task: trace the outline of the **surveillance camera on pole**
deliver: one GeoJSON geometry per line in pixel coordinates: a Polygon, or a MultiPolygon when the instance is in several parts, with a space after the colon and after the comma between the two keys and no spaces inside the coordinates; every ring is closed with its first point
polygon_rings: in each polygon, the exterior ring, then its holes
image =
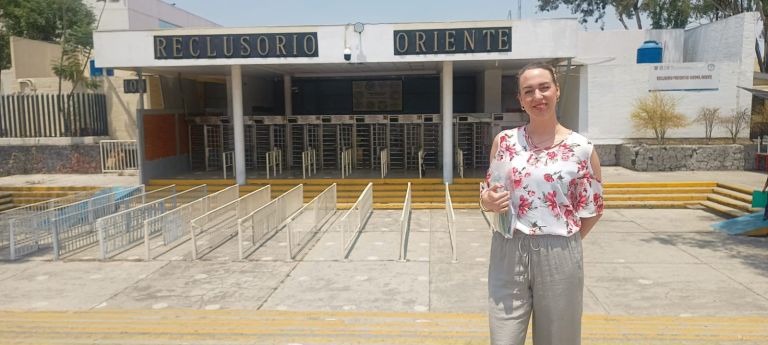
{"type": "Polygon", "coordinates": [[[351,59],[351,54],[352,52],[350,48],[345,48],[344,53],[344,58],[346,61],[350,61],[351,59]]]}

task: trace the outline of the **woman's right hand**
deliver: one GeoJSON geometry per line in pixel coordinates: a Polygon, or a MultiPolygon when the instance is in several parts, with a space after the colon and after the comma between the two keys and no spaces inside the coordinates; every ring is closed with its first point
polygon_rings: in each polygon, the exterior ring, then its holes
{"type": "Polygon", "coordinates": [[[503,185],[499,184],[495,184],[488,189],[483,192],[481,196],[481,199],[484,207],[490,211],[499,213],[507,211],[509,207],[510,196],[509,192],[502,189],[503,185]]]}

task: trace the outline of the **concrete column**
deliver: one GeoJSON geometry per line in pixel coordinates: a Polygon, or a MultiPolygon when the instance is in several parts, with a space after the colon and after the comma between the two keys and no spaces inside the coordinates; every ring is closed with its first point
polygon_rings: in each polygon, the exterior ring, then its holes
{"type": "Polygon", "coordinates": [[[244,129],[243,106],[242,79],[241,65],[231,65],[231,83],[230,87],[231,91],[232,107],[232,120],[234,128],[235,158],[235,175],[237,184],[242,185],[246,185],[245,154],[244,129]]]}
{"type": "Polygon", "coordinates": [[[453,134],[453,65],[452,61],[444,61],[442,66],[441,79],[441,102],[443,145],[443,173],[444,183],[453,184],[453,157],[454,153],[453,134]]]}
{"type": "Polygon", "coordinates": [[[146,168],[145,161],[145,146],[143,112],[145,107],[144,104],[144,95],[145,91],[142,85],[143,76],[141,67],[137,69],[139,88],[139,103],[136,112],[136,120],[138,128],[138,138],[137,142],[138,150],[138,157],[139,179],[141,184],[147,184],[149,183],[145,169],[146,168]]]}
{"type": "Polygon", "coordinates": [[[284,96],[284,105],[286,121],[285,122],[285,140],[286,144],[284,148],[285,156],[287,159],[287,163],[289,168],[293,167],[291,156],[292,158],[292,137],[290,129],[290,125],[287,121],[287,117],[293,115],[292,108],[292,80],[290,74],[284,74],[283,76],[284,86],[283,90],[284,96]]]}
{"type": "Polygon", "coordinates": [[[502,73],[501,69],[484,70],[483,81],[483,105],[484,103],[483,112],[486,113],[500,113],[502,106],[502,94],[501,90],[502,78],[502,73]]]}
{"type": "Polygon", "coordinates": [[[292,77],[288,74],[283,74],[284,86],[284,100],[285,116],[293,116],[292,107],[292,77]]]}

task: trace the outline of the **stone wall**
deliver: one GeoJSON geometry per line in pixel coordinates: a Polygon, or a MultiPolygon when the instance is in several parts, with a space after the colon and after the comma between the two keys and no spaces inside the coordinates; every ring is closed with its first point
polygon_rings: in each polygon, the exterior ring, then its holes
{"type": "Polygon", "coordinates": [[[618,150],[619,145],[607,144],[595,144],[595,150],[597,151],[601,166],[616,166],[618,160],[617,156],[618,150]]]}
{"type": "Polygon", "coordinates": [[[626,144],[620,146],[618,155],[619,165],[626,168],[638,171],[674,171],[697,170],[701,171],[714,170],[743,170],[745,166],[745,148],[741,145],[667,145],[663,146],[639,145],[632,145],[626,144]]]}
{"type": "Polygon", "coordinates": [[[76,174],[101,173],[99,144],[90,145],[68,145],[64,146],[54,145],[22,146],[0,146],[0,176],[5,176],[21,174],[76,174]]]}

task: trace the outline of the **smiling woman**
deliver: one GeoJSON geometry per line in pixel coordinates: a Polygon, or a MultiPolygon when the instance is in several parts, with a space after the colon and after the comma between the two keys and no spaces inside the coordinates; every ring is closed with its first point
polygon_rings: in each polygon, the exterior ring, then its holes
{"type": "Polygon", "coordinates": [[[599,219],[603,209],[603,203],[599,161],[591,141],[558,123],[555,109],[561,90],[553,67],[544,63],[533,63],[522,68],[518,74],[520,103],[529,116],[531,122],[525,126],[503,131],[495,138],[491,151],[491,165],[480,201],[481,209],[498,213],[498,218],[512,220],[507,222],[497,221],[491,247],[489,273],[489,315],[492,344],[524,344],[530,317],[534,315],[533,330],[534,344],[580,344],[583,291],[583,273],[581,241],[599,219]],[[500,223],[510,228],[501,228],[500,223]]]}

